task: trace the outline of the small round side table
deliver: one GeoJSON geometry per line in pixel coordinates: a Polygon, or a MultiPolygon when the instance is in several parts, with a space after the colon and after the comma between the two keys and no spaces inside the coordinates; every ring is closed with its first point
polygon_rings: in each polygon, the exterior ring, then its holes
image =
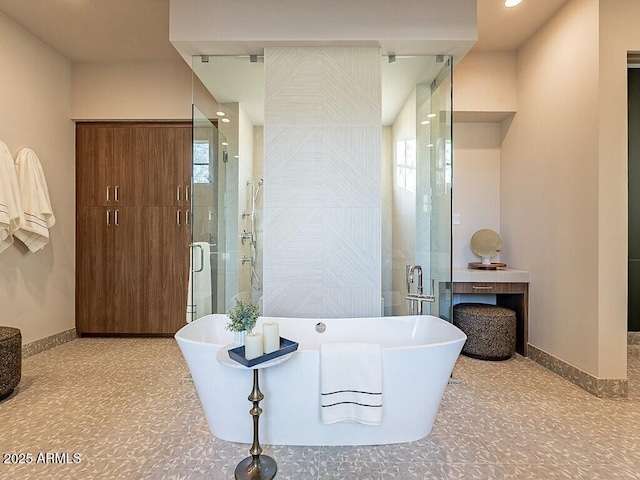
{"type": "Polygon", "coordinates": [[[253,405],[250,411],[253,421],[253,443],[249,452],[251,456],[244,459],[235,467],[235,480],[272,480],[275,476],[277,472],[277,466],[276,462],[272,457],[265,455],[261,455],[262,451],[259,441],[259,417],[263,410],[259,406],[259,402],[265,398],[259,387],[259,370],[275,366],[289,359],[296,352],[292,352],[262,363],[255,365],[251,367],[247,367],[229,358],[228,350],[236,345],[229,345],[224,347],[218,352],[217,357],[218,362],[225,366],[232,368],[248,370],[253,370],[253,386],[248,398],[253,405]]]}

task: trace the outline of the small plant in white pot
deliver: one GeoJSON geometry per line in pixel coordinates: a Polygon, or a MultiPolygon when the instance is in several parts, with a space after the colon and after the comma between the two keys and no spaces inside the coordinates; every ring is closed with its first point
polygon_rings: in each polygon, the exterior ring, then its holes
{"type": "Polygon", "coordinates": [[[228,312],[229,321],[225,328],[228,330],[234,332],[235,336],[234,337],[235,343],[238,347],[244,345],[244,338],[248,332],[251,332],[254,328],[260,314],[258,306],[249,301],[250,302],[246,302],[237,298],[236,305],[228,312]]]}

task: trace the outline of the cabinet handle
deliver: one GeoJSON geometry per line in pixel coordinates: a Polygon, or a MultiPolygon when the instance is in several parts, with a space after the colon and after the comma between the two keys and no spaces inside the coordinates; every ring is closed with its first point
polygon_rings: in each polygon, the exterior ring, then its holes
{"type": "Polygon", "coordinates": [[[472,289],[477,290],[492,290],[493,288],[493,286],[487,285],[489,286],[484,286],[472,285],[472,289]]]}
{"type": "Polygon", "coordinates": [[[114,221],[115,226],[119,226],[119,210],[115,210],[114,221]]]}
{"type": "Polygon", "coordinates": [[[190,186],[188,185],[186,186],[185,187],[185,202],[189,203],[190,201],[191,196],[190,191],[190,186]]]}
{"type": "Polygon", "coordinates": [[[178,226],[180,226],[181,222],[181,218],[180,211],[179,209],[176,214],[176,221],[178,226]]]}
{"type": "Polygon", "coordinates": [[[189,214],[189,210],[185,210],[185,226],[189,226],[190,225],[190,221],[189,219],[190,215],[189,214]]]}
{"type": "Polygon", "coordinates": [[[108,227],[111,226],[110,219],[110,210],[107,210],[106,213],[106,224],[108,227]]]}
{"type": "Polygon", "coordinates": [[[106,202],[109,203],[110,203],[110,186],[107,186],[106,189],[106,202]]]}
{"type": "Polygon", "coordinates": [[[119,202],[119,186],[115,186],[114,191],[114,196],[115,202],[119,202]]]}
{"type": "Polygon", "coordinates": [[[181,189],[180,185],[177,186],[176,199],[178,204],[180,204],[181,200],[181,189]]]}

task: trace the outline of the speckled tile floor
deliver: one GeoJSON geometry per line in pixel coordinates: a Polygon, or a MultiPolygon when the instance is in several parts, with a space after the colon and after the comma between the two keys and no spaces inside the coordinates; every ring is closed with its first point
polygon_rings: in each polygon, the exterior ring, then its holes
{"type": "MultiPolygon", "coordinates": [[[[87,339],[78,339],[24,360],[23,378],[18,391],[0,404],[0,478],[13,480],[44,479],[232,479],[236,463],[248,455],[248,445],[225,442],[211,437],[186,367],[176,343],[171,339],[87,339]],[[13,453],[32,463],[11,465],[13,453]]],[[[598,399],[529,360],[518,356],[506,362],[484,362],[461,357],[453,374],[459,383],[448,385],[432,434],[419,441],[400,445],[365,447],[285,447],[264,445],[265,453],[275,457],[279,467],[277,479],[345,479],[370,480],[393,479],[640,479],[640,346],[629,346],[630,399],[598,399]]]]}

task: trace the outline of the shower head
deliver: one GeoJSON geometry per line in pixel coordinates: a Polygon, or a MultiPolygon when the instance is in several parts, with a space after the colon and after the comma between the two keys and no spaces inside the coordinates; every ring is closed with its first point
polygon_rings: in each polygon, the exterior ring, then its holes
{"type": "Polygon", "coordinates": [[[258,197],[259,192],[262,187],[264,183],[264,179],[262,178],[260,178],[259,182],[258,180],[258,185],[254,192],[253,197],[253,198],[254,205],[258,197]]]}

